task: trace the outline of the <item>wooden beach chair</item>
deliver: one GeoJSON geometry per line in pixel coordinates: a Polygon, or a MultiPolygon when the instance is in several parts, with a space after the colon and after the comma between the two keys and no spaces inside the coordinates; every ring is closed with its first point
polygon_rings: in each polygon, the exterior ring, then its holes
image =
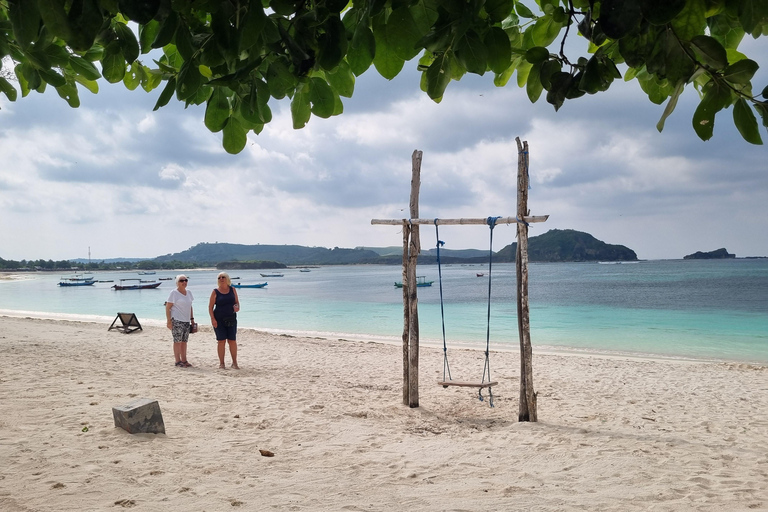
{"type": "Polygon", "coordinates": [[[118,313],[108,330],[118,330],[126,334],[139,330],[143,330],[143,329],[134,313],[118,313]],[[121,325],[116,325],[119,319],[121,325]]]}

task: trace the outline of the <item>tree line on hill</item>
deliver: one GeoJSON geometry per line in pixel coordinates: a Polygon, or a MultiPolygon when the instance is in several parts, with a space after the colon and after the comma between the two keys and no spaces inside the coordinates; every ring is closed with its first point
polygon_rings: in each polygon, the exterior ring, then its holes
{"type": "MultiPolygon", "coordinates": [[[[255,269],[284,268],[288,266],[368,264],[401,265],[402,253],[393,247],[379,248],[372,247],[340,248],[309,247],[297,245],[251,245],[220,243],[200,243],[184,251],[139,261],[106,261],[86,263],[66,260],[55,262],[50,260],[22,261],[0,260],[0,268],[8,270],[127,270],[185,269],[207,267],[216,267],[220,269],[255,269]]],[[[584,232],[554,229],[529,239],[529,262],[637,261],[637,256],[634,251],[622,245],[607,244],[584,232]]],[[[463,263],[472,264],[488,262],[488,252],[474,249],[456,250],[440,249],[440,263],[449,264],[463,263]]],[[[493,261],[498,263],[515,262],[516,243],[512,243],[493,254],[493,261]]],[[[423,250],[418,259],[419,264],[437,264],[437,250],[432,248],[423,250]]]]}

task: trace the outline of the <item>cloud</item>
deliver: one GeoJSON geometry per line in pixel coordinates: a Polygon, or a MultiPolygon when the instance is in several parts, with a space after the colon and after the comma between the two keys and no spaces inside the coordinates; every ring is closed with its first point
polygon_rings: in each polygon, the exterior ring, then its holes
{"type": "MultiPolygon", "coordinates": [[[[97,97],[83,92],[81,109],[71,109],[54,94],[32,95],[12,104],[0,99],[0,151],[7,163],[0,171],[0,240],[25,240],[25,244],[3,244],[0,254],[3,258],[80,258],[89,244],[100,257],[152,256],[179,251],[199,242],[278,243],[339,247],[398,245],[399,227],[370,226],[370,219],[407,217],[413,150],[423,150],[419,214],[426,218],[481,217],[516,213],[517,136],[529,142],[531,186],[529,202],[533,215],[551,214],[549,222],[531,227],[531,236],[555,228],[584,230],[606,241],[630,246],[645,258],[675,257],[723,246],[740,255],[768,255],[768,240],[754,234],[768,232],[768,174],[765,170],[765,149],[744,143],[725,112],[718,116],[713,141],[700,142],[689,124],[698,99],[692,90],[684,97],[661,135],[654,128],[665,107],[651,104],[636,84],[617,81],[609,92],[568,102],[557,112],[542,100],[533,105],[513,82],[504,88],[493,87],[491,77],[470,77],[451,85],[439,105],[418,89],[420,75],[410,65],[392,82],[375,75],[375,69],[358,78],[354,99],[344,99],[344,115],[326,120],[313,117],[303,130],[293,130],[288,101],[272,104],[274,119],[260,135],[250,134],[244,151],[234,157],[223,152],[220,133],[210,133],[203,124],[204,108],[174,102],[153,113],[156,95],[105,84],[97,97]],[[140,236],[141,244],[109,234],[127,229],[140,236]]],[[[445,230],[452,248],[487,247],[488,228],[462,226],[445,230]]],[[[514,228],[497,230],[499,248],[514,241],[514,228]]]]}

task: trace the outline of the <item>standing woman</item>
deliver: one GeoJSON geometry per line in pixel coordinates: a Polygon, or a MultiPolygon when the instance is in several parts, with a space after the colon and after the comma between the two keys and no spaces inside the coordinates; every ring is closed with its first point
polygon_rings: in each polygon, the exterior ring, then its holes
{"type": "Polygon", "coordinates": [[[218,286],[212,292],[209,302],[209,312],[218,344],[217,349],[221,369],[225,368],[225,347],[228,342],[232,361],[232,369],[239,369],[237,362],[237,345],[236,341],[237,319],[236,313],[240,310],[238,296],[235,288],[231,286],[231,280],[227,273],[223,272],[218,274],[217,279],[218,286]]]}
{"type": "Polygon", "coordinates": [[[181,274],[176,277],[176,281],[177,288],[170,293],[166,303],[166,307],[167,327],[172,331],[173,339],[174,354],[176,362],[175,366],[184,368],[193,366],[187,360],[187,345],[191,323],[194,319],[192,304],[194,298],[191,291],[187,290],[188,280],[187,276],[181,274]]]}

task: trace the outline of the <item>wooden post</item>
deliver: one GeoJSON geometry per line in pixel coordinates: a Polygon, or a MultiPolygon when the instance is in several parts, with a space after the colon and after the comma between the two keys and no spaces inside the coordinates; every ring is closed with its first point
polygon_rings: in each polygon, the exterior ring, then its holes
{"type": "MultiPolygon", "coordinates": [[[[517,222],[517,229],[518,239],[516,257],[517,292],[517,305],[520,345],[521,373],[519,411],[519,421],[526,421],[537,422],[537,412],[536,395],[533,384],[532,355],[528,295],[528,226],[526,222],[517,222]]],[[[517,136],[518,156],[517,204],[517,215],[519,219],[523,219],[530,214],[527,207],[529,181],[528,172],[529,157],[527,140],[523,144],[517,136]]]]}
{"type": "MultiPolygon", "coordinates": [[[[419,330],[418,309],[417,282],[416,275],[417,259],[420,252],[420,238],[418,225],[411,225],[409,252],[407,268],[407,277],[403,287],[407,286],[409,314],[409,358],[408,373],[409,391],[408,406],[414,408],[419,406],[418,376],[419,372],[419,330]]],[[[422,151],[415,150],[412,155],[412,174],[410,204],[410,218],[418,218],[419,214],[420,173],[422,157],[422,151]]]]}
{"type": "Polygon", "coordinates": [[[402,223],[403,227],[403,246],[402,269],[402,279],[403,285],[402,289],[403,297],[404,321],[402,340],[402,347],[403,351],[402,355],[403,369],[403,404],[408,406],[410,393],[409,378],[409,350],[410,328],[410,315],[409,300],[407,282],[407,272],[409,244],[411,233],[411,227],[407,219],[403,219],[402,223]]]}

